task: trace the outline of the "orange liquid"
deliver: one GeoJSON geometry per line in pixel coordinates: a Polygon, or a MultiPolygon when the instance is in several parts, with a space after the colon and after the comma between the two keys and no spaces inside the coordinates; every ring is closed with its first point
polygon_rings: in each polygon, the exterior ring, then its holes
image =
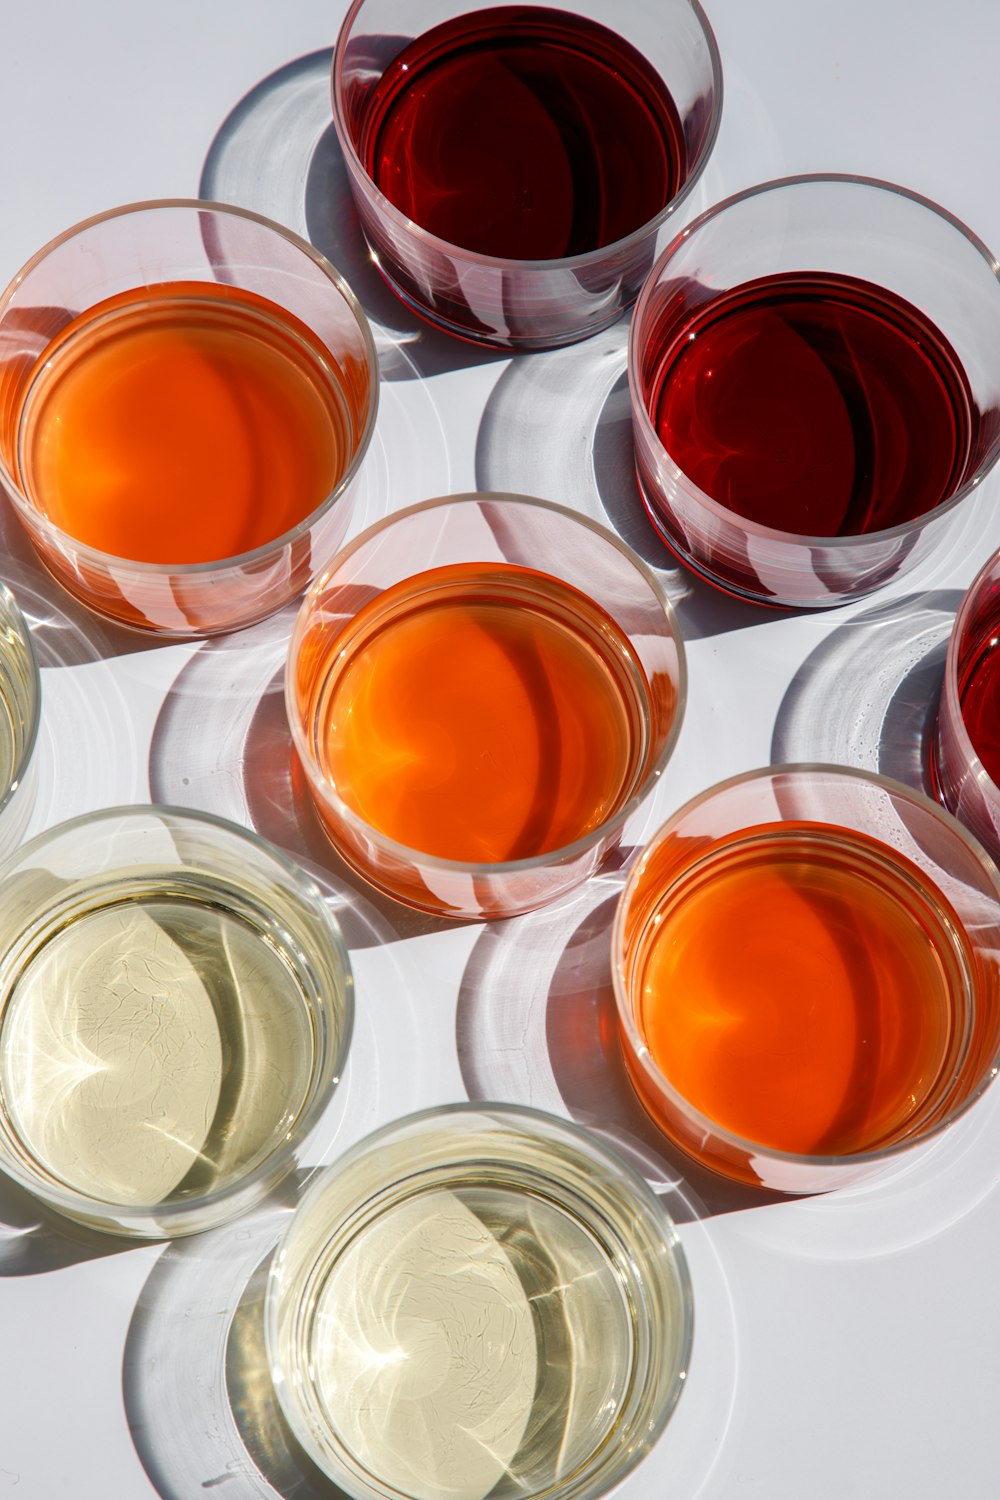
{"type": "Polygon", "coordinates": [[[525,858],[566,846],[603,823],[630,795],[645,769],[648,707],[645,675],[628,641],[605,611],[576,590],[550,576],[507,564],[469,564],[430,570],[389,589],[355,615],[343,633],[322,643],[327,658],[316,673],[312,714],[317,760],[343,801],[373,827],[412,850],[457,861],[492,863],[525,858]]]}
{"type": "MultiPolygon", "coordinates": [[[[864,835],[822,825],[781,824],[722,839],[682,874],[636,935],[635,989],[638,1027],[659,1070],[695,1109],[728,1131],[765,1147],[796,1154],[843,1155],[864,1151],[903,1138],[924,1119],[952,1072],[966,1022],[972,961],[963,927],[941,894],[913,864],[864,835]]],[[[645,1098],[653,1116],[661,1113],[654,1098],[645,1098]]]]}
{"type": "Polygon", "coordinates": [[[336,371],[324,344],[284,309],[247,291],[210,283],[181,282],[129,291],[99,304],[75,318],[53,339],[33,369],[21,412],[18,463],[22,485],[35,506],[72,538],[116,557],[167,565],[209,562],[239,555],[276,539],[305,519],[336,487],[353,455],[351,424],[336,371]]]}

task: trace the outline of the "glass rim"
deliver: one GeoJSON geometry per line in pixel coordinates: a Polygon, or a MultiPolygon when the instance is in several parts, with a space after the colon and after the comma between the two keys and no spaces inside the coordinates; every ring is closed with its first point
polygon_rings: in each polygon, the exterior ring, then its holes
{"type": "Polygon", "coordinates": [[[699,24],[709,56],[714,104],[710,124],[696,165],[666,206],[656,215],[622,238],[593,250],[547,260],[521,259],[495,256],[472,250],[439,238],[400,211],[379,189],[358,155],[347,122],[343,96],[342,67],[350,29],[366,0],[352,0],[339,31],[333,51],[331,78],[334,123],[338,141],[350,167],[361,177],[378,211],[398,229],[424,243],[430,251],[476,266],[509,273],[579,271],[628,253],[661,228],[684,202],[700,179],[714,148],[721,122],[723,103],[723,78],[721,56],[714,32],[699,0],[684,0],[699,24]]]}
{"type": "Polygon", "coordinates": [[[660,581],[642,559],[613,532],[572,508],[536,497],[502,492],[482,491],[436,497],[390,513],[361,532],[330,560],[306,593],[293,625],[286,658],[285,681],[286,712],[296,750],[310,784],[320,801],[360,835],[376,842],[381,850],[400,861],[446,874],[479,877],[516,875],[571,862],[617,831],[654,790],[673,754],[685,714],[687,695],[687,668],[684,641],[672,606],[660,581]],[[572,843],[520,859],[492,862],[456,860],[432,855],[391,838],[353,810],[319,772],[308,737],[299,719],[294,668],[311,609],[337,569],[378,535],[414,515],[448,506],[480,504],[483,500],[553,512],[575,522],[618,551],[649,587],[662,614],[677,654],[676,704],[663,747],[627,800],[611,816],[572,843]]]}
{"type": "Polygon", "coordinates": [[[958,686],[958,676],[961,641],[967,630],[977,594],[990,575],[1000,568],[1000,549],[996,549],[986,560],[964,591],[949,632],[941,691],[947,708],[949,733],[956,737],[965,764],[977,783],[991,791],[995,799],[1000,799],[1000,788],[987,771],[969,735],[962,710],[958,686]]]}
{"type": "Polygon", "coordinates": [[[52,253],[84,232],[128,215],[166,210],[190,210],[246,220],[279,237],[310,260],[340,295],[353,316],[363,344],[370,378],[367,411],[364,425],[351,460],[334,488],[295,526],[251,550],[213,560],[191,563],[148,562],[106,552],[78,539],[50,519],[33,502],[10,472],[0,453],[0,486],[6,488],[13,501],[47,532],[72,544],[74,555],[86,564],[112,569],[126,567],[135,575],[149,578],[200,577],[266,563],[278,553],[308,536],[315,524],[335,507],[355,478],[367,454],[374,432],[379,405],[380,383],[378,354],[369,321],[359,300],[340,271],[307,240],[283,224],[249,209],[217,201],[192,198],[167,198],[135,201],[106,210],[76,223],[47,242],[26,261],[0,293],[0,320],[27,276],[52,253]]]}
{"type": "Polygon", "coordinates": [[[636,301],[629,329],[627,368],[632,417],[640,423],[644,438],[673,465],[696,496],[699,506],[719,520],[761,540],[837,551],[895,540],[915,533],[950,513],[975,492],[1000,459],[1000,440],[996,441],[994,452],[980,463],[974,474],[937,506],[912,519],[887,528],[849,534],[827,536],[776,529],[737,514],[702,490],[670,455],[656,431],[638,387],[639,329],[662,272],[673,255],[698,231],[726,211],[767,192],[807,186],[855,187],[880,190],[924,208],[957,232],[982,259],[995,278],[1000,279],[1000,262],[984,241],[958,217],[923,194],[891,182],[861,174],[823,172],[795,174],[767,180],[730,195],[716,203],[680,229],[655,262],[636,301]]]}
{"type": "Polygon", "coordinates": [[[876,1165],[889,1162],[901,1154],[935,1140],[943,1131],[962,1117],[993,1083],[1000,1067],[1000,1042],[975,1088],[940,1120],[922,1133],[864,1151],[841,1154],[797,1153],[771,1147],[727,1129],[692,1104],[653,1063],[634,1018],[623,975],[624,928],[627,910],[647,856],[656,850],[694,809],[741,784],[788,775],[800,778],[836,778],[859,781],[899,797],[937,819],[960,842],[982,868],[1000,908],[1000,869],[978,839],[938,802],[898,780],[862,768],[819,762],[795,762],[754,768],[717,782],[691,797],[662,824],[641,851],[628,876],[616,906],[611,939],[611,969],[618,1020],[647,1082],[674,1105],[690,1122],[745,1157],[760,1157],[777,1163],[814,1168],[876,1165]]]}
{"type": "MultiPolygon", "coordinates": [[[[334,1160],[319,1167],[299,1199],[276,1244],[268,1266],[263,1315],[267,1369],[273,1374],[278,1362],[277,1306],[285,1251],[305,1213],[320,1199],[328,1182],[395,1138],[406,1137],[436,1119],[446,1125],[449,1120],[479,1114],[510,1123],[524,1134],[546,1141],[560,1134],[568,1139],[583,1158],[625,1183],[661,1236],[677,1281],[681,1316],[678,1321],[677,1371],[662,1405],[641,1431],[646,1443],[635,1442],[625,1456],[614,1445],[607,1455],[623,1463],[613,1482],[617,1483],[635,1469],[652,1444],[662,1435],[679,1401],[690,1371],[695,1325],[694,1290],[690,1267],[675,1220],[647,1180],[616,1148],[596,1132],[568,1118],[532,1106],[497,1100],[463,1100],[429,1106],[384,1123],[354,1142],[334,1160]]],[[[589,1500],[606,1492],[600,1469],[574,1493],[574,1500],[589,1500]]],[[[539,1494],[557,1500],[562,1488],[557,1483],[539,1494]]],[[[456,1151],[455,1165],[462,1160],[456,1151]]]]}
{"type": "MultiPolygon", "coordinates": [[[[319,1121],[339,1085],[350,1050],[355,1018],[354,976],[348,948],[338,922],[313,878],[289,855],[254,831],[215,814],[172,804],[134,803],[95,809],[50,826],[0,859],[0,891],[13,866],[54,844],[58,839],[109,819],[126,820],[161,816],[218,830],[240,842],[245,842],[276,864],[322,919],[325,935],[342,970],[343,1025],[329,1039],[330,1058],[325,1077],[309,1076],[315,1091],[285,1137],[257,1165],[222,1188],[163,1203],[122,1203],[93,1196],[54,1181],[41,1183],[37,1176],[24,1172],[3,1150],[0,1169],[42,1202],[76,1219],[84,1218],[102,1233],[133,1235],[144,1231],[115,1229],[111,1220],[152,1221],[160,1231],[150,1238],[168,1239],[177,1233],[171,1226],[246,1195],[263,1183],[276,1182],[289,1171],[304,1141],[319,1121]]],[[[214,1217],[205,1227],[210,1229],[218,1222],[214,1217]]]]}
{"type": "Polygon", "coordinates": [[[14,626],[26,647],[29,668],[30,712],[23,744],[12,768],[10,784],[0,799],[0,818],[8,807],[24,781],[35,752],[41,723],[41,701],[42,691],[40,667],[32,633],[15,595],[8,585],[0,579],[0,599],[13,620],[14,626]]]}

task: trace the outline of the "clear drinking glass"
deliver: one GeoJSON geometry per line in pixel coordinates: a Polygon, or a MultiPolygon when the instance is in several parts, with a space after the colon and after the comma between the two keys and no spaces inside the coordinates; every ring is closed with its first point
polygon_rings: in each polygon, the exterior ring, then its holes
{"type": "Polygon", "coordinates": [[[852,1182],[941,1132],[979,1097],[997,1072],[1000,1036],[1000,875],[985,851],[939,805],[900,784],[863,772],[818,764],[758,770],[708,789],[674,814],[644,850],[621,896],[613,934],[614,983],[624,1056],[638,1097],[664,1134],[698,1162],[731,1178],[786,1192],[815,1192],[852,1182]]]}
{"type": "Polygon", "coordinates": [[[127,205],[77,225],[37,252],[0,296],[0,481],[43,561],[59,582],[88,606],[122,624],[170,636],[217,633],[263,618],[302,591],[343,539],[351,516],[353,484],[373,433],[378,397],[378,361],[364,312],[338,272],[303,239],[256,214],[219,204],[178,200],[127,205]]]}
{"type": "Polygon", "coordinates": [[[392,1124],[359,1143],[316,1179],[298,1208],[272,1260],[265,1315],[268,1356],[277,1396],[295,1435],[320,1469],[355,1500],[484,1500],[485,1495],[594,1500],[631,1470],[663,1430],[684,1386],[692,1339],[692,1298],[686,1263],[671,1220],[646,1183],[603,1145],[577,1127],[535,1111],[493,1103],[433,1109],[392,1124]]]}
{"type": "Polygon", "coordinates": [[[995,649],[1000,635],[1000,551],[989,558],[970,585],[957,613],[948,644],[932,754],[932,775],[938,795],[951,812],[980,838],[995,858],[1000,856],[1000,743],[998,739],[1000,694],[996,675],[1000,660],[995,649]]]}
{"type": "Polygon", "coordinates": [[[469,494],[433,500],[385,518],[345,547],[308,592],[292,633],[286,678],[286,705],[293,738],[319,816],[336,849],[367,881],[412,906],[456,917],[500,917],[538,906],[586,879],[620,838],[626,820],[658,782],[673,749],[684,708],[686,678],[682,643],[669,605],[656,578],[617,538],[571,510],[523,496],[469,494]]]}
{"type": "MultiPolygon", "coordinates": [[[[353,0],[335,47],[332,84],[334,121],[363,228],[376,264],[393,290],[421,316],[459,337],[521,350],[558,346],[586,336],[610,324],[631,304],[666,237],[672,216],[699,178],[714,143],[721,113],[722,77],[716,42],[697,0],[625,0],[609,11],[603,0],[576,0],[570,11],[555,0],[541,0],[526,10],[472,9],[460,0],[353,0]],[[591,122],[574,82],[562,90],[560,108],[547,110],[545,74],[534,73],[524,85],[515,59],[517,98],[489,90],[511,80],[493,76],[468,82],[451,115],[437,118],[436,92],[423,89],[416,131],[403,130],[399,169],[408,209],[400,210],[398,186],[389,197],[376,183],[377,170],[371,163],[378,101],[397,57],[443,27],[467,42],[478,34],[480,54],[497,56],[491,25],[506,14],[525,27],[553,21],[562,28],[563,56],[576,50],[581,28],[604,27],[594,56],[612,79],[623,76],[631,64],[651,77],[654,100],[666,93],[671,124],[664,135],[676,141],[679,163],[663,182],[670,200],[647,212],[643,197],[661,148],[658,139],[635,141],[612,166],[591,158],[566,166],[591,122]],[[636,194],[636,224],[621,235],[607,222],[611,242],[590,243],[580,229],[582,185],[607,181],[613,183],[612,200],[636,194]],[[565,232],[525,249],[512,227],[550,211],[557,200],[572,223],[565,232]],[[460,209],[448,212],[447,233],[432,232],[411,194],[434,216],[448,199],[460,209]],[[573,127],[547,169],[546,149],[564,127],[568,112],[573,127]],[[442,167],[440,153],[458,141],[464,157],[442,167]],[[520,156],[512,140],[521,123],[525,132],[520,156]],[[465,188],[456,187],[455,172],[468,175],[465,188]],[[555,180],[557,167],[574,181],[555,180]]],[[[611,107],[612,137],[626,131],[626,109],[611,107]]],[[[657,112],[647,108],[637,117],[647,125],[657,112]]]]}
{"type": "Polygon", "coordinates": [[[630,332],[629,373],[636,467],[642,497],[656,530],[682,561],[718,588],[759,603],[797,607],[832,606],[864,594],[913,567],[933,551],[995,463],[1000,447],[1000,295],[993,256],[963,224],[929,201],[890,184],[853,177],[811,176],[768,182],[720,203],[677,236],[652,271],[635,309],[630,332]],[[777,276],[787,299],[794,278],[810,311],[774,312],[777,276]],[[925,477],[939,465],[940,484],[924,492],[925,477]],[[757,454],[754,469],[743,468],[747,451],[757,454]],[[729,384],[739,368],[743,385],[729,384]]]}
{"type": "Polygon", "coordinates": [[[41,713],[41,683],[39,669],[30,630],[11,591],[0,582],[0,857],[20,842],[31,814],[36,790],[34,755],[41,713]]]}
{"type": "Polygon", "coordinates": [[[352,974],[339,929],[317,889],[291,861],[256,836],[219,819],[178,809],[134,806],[101,811],[58,825],[23,846],[0,866],[0,1168],[60,1214],[107,1233],[146,1239],[188,1234],[218,1224],[255,1204],[290,1171],[330,1099],[345,1064],[353,1019],[352,974]]]}

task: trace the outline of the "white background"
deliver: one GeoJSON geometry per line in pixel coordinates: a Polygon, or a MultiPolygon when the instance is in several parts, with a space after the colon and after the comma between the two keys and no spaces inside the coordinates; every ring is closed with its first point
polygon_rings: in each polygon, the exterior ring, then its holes
{"type": "MultiPolygon", "coordinates": [[[[487,929],[441,925],[369,900],[340,879],[294,787],[278,683],[290,615],[220,643],[158,647],[101,627],[65,599],[37,566],[12,520],[2,519],[0,568],[35,625],[46,701],[33,829],[114,801],[177,800],[247,821],[292,849],[324,881],[345,922],[358,982],[359,1022],[347,1079],[312,1154],[319,1161],[395,1114],[470,1095],[534,1103],[603,1129],[658,1182],[681,1220],[698,1306],[690,1386],[662,1443],[622,1489],[627,1500],[820,1500],[996,1496],[1000,1353],[1000,1099],[990,1096],[931,1150],[863,1189],[815,1200],[770,1202],[705,1182],[673,1183],[599,1035],[607,1010],[607,928],[621,873],[612,870],[552,910],[487,929]]],[[[520,489],[572,504],[615,525],[663,571],[688,641],[691,694],[676,757],[651,806],[627,833],[635,846],[685,797],[725,775],[775,759],[826,759],[879,768],[923,785],[922,757],[948,629],[962,589],[1000,540],[1000,483],[991,482],[937,559],[862,604],[821,616],[783,617],[725,601],[672,569],[639,518],[630,475],[622,381],[625,325],[574,349],[510,361],[447,344],[392,307],[364,264],[332,148],[324,77],[341,0],[38,1],[6,4],[0,33],[0,283],[50,237],[88,215],[127,201],[214,191],[306,230],[341,265],[381,329],[380,346],[399,377],[387,382],[353,529],[413,500],[479,487],[520,489]]],[[[289,1208],[277,1203],[226,1229],[169,1247],[78,1240],[0,1183],[0,1495],[19,1500],[186,1500],[216,1491],[226,1500],[332,1493],[292,1450],[274,1414],[260,1348],[260,1272],[289,1208]]],[[[717,149],[690,212],[753,182],[790,172],[832,170],[886,177],[934,197],[1000,248],[1000,153],[996,144],[1000,6],[986,0],[712,0],[726,80],[726,109],[717,149]]]]}

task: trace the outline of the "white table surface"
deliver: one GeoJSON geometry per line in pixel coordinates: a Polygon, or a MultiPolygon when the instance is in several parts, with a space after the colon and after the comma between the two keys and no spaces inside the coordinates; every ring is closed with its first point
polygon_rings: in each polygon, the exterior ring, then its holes
{"type": "MultiPolygon", "coordinates": [[[[696,1347],[689,1385],[664,1440],[621,1489],[623,1500],[976,1499],[1000,1495],[996,1439],[1000,1386],[1000,1094],[995,1090],[933,1147],[864,1189],[778,1203],[711,1183],[674,1181],[597,1030],[607,1010],[607,934],[621,873],[613,869],[549,911],[486,928],[435,923],[363,895],[339,876],[294,786],[279,684],[290,614],[219,642],[158,646],[101,626],[61,595],[4,512],[0,569],[33,622],[43,665],[44,716],[33,830],[115,801],[176,800],[248,822],[298,855],[325,884],[345,923],[358,982],[359,1016],[348,1075],[312,1152],[317,1163],[395,1115],[451,1099],[495,1097],[550,1109],[602,1130],[650,1173],[679,1217],[697,1295],[696,1347]]],[[[625,325],[566,351],[504,360],[426,333],[375,282],[345,204],[327,104],[326,68],[344,0],[91,0],[5,5],[0,33],[0,283],[48,238],[88,215],[131,200],[209,194],[253,207],[310,234],[350,278],[376,325],[388,379],[353,529],[413,500],[472,488],[521,490],[569,503],[613,525],[663,571],[688,641],[691,694],[674,764],[625,841],[635,847],[685,798],[719,778],[769,761],[818,759],[879,768],[922,785],[922,752],[951,619],[963,588],[1000,539],[1000,478],[992,481],[937,559],[860,604],[826,614],[786,618],[727,601],[672,568],[642,519],[632,486],[623,382],[625,325]]],[[[318,1500],[333,1493],[290,1449],[270,1398],[260,1342],[261,1274],[294,1195],[213,1233],[168,1246],[78,1239],[0,1181],[0,1495],[19,1500],[187,1500],[216,1490],[226,1500],[318,1500]]],[[[797,171],[850,171],[894,180],[937,199],[1000,248],[999,5],[988,0],[715,0],[708,7],[723,55],[727,101],[718,146],[689,212],[756,181],[797,171]]]]}

